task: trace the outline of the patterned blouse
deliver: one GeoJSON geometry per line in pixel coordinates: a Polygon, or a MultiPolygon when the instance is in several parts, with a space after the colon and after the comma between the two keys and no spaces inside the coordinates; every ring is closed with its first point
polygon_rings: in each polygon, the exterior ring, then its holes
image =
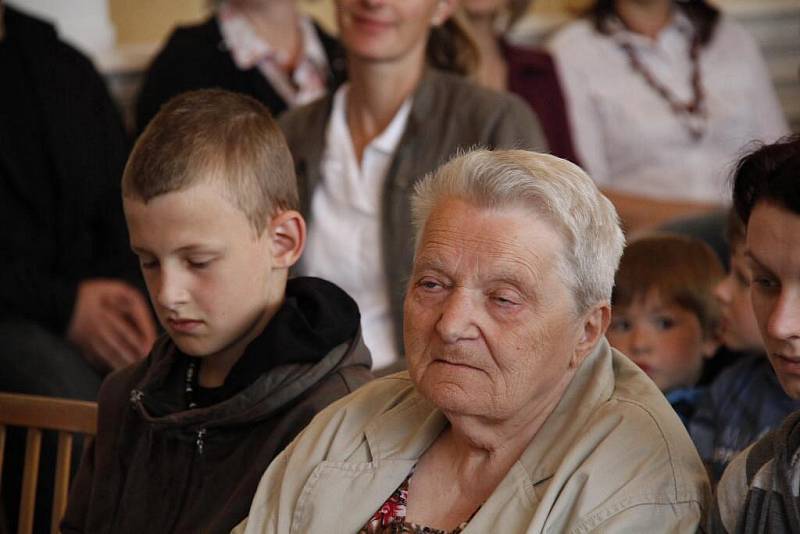
{"type": "Polygon", "coordinates": [[[447,531],[419,525],[405,521],[406,516],[409,481],[413,474],[413,470],[380,508],[358,532],[358,534],[459,534],[465,529],[468,521],[464,522],[452,531],[447,531]]]}

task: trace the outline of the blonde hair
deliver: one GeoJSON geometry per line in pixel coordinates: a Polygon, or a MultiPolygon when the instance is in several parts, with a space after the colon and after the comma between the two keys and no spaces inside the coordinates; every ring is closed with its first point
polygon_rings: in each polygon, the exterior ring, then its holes
{"type": "Polygon", "coordinates": [[[160,195],[185,189],[202,182],[214,181],[222,184],[228,199],[245,214],[257,234],[261,234],[270,215],[283,210],[298,209],[299,201],[293,161],[284,137],[267,108],[249,96],[221,90],[212,89],[187,92],[173,98],[164,105],[137,140],[123,173],[122,184],[123,196],[148,201],[160,195]]]}

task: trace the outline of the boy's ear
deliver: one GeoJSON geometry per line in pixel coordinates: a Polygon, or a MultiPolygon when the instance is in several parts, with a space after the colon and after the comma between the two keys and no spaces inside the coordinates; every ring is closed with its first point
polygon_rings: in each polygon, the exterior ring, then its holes
{"type": "Polygon", "coordinates": [[[584,314],[581,325],[582,331],[569,366],[573,368],[578,367],[595,346],[596,344],[605,333],[610,323],[611,315],[611,309],[609,303],[603,303],[595,306],[584,314]]]}
{"type": "Polygon", "coordinates": [[[273,268],[289,268],[295,264],[302,254],[306,240],[306,227],[304,219],[300,213],[294,210],[286,210],[278,213],[271,218],[267,229],[269,237],[269,243],[271,247],[273,268]]]}

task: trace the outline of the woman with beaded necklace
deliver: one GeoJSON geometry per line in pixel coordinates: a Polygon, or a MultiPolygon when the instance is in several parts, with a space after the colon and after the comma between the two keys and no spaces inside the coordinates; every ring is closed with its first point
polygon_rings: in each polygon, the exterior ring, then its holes
{"type": "Polygon", "coordinates": [[[763,60],[753,39],[741,27],[703,0],[598,0],[583,19],[573,22],[556,35],[550,45],[560,72],[568,106],[578,156],[593,178],[615,204],[629,230],[656,225],[677,217],[707,213],[727,203],[726,182],[728,168],[743,147],[754,140],[770,142],[789,131],[763,60]]]}

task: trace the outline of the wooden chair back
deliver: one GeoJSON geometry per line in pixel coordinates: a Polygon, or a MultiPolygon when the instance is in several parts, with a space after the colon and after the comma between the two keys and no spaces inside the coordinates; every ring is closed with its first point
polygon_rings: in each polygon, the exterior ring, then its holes
{"type": "Polygon", "coordinates": [[[2,479],[6,426],[27,427],[27,434],[18,526],[18,534],[28,534],[32,532],[42,436],[42,430],[52,430],[58,432],[58,439],[51,527],[53,533],[59,533],[59,524],[65,510],[67,501],[74,434],[83,434],[91,438],[96,434],[97,416],[97,403],[20,394],[0,393],[0,479],[2,479]]]}

